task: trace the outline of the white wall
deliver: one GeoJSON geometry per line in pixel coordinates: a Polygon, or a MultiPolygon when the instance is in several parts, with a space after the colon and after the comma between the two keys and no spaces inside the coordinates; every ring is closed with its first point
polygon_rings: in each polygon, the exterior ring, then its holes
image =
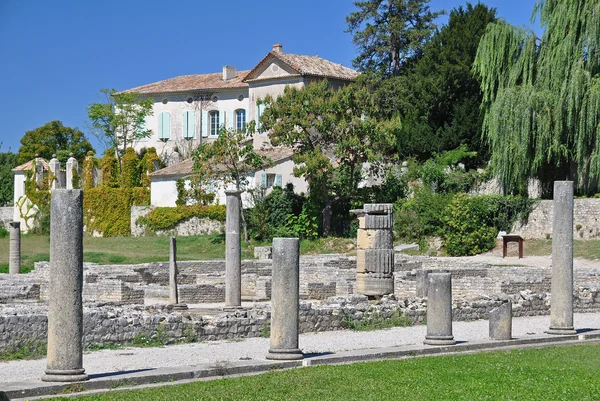
{"type": "Polygon", "coordinates": [[[177,177],[169,177],[165,178],[153,177],[151,183],[151,206],[172,207],[176,206],[177,195],[176,182],[177,177]]]}
{"type": "Polygon", "coordinates": [[[28,232],[30,227],[32,229],[34,222],[33,217],[37,212],[37,207],[31,203],[25,195],[25,190],[26,172],[22,171],[14,172],[14,198],[13,221],[17,221],[21,223],[20,227],[22,232],[28,232]],[[23,218],[21,214],[23,214],[23,218]]]}

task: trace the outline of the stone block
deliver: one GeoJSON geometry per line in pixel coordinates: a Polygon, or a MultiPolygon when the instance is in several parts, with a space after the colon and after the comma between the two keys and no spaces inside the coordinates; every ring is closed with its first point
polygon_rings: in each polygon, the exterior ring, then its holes
{"type": "Polygon", "coordinates": [[[393,229],[393,216],[390,214],[379,215],[377,214],[366,214],[365,217],[365,229],[393,229]]]}
{"type": "Polygon", "coordinates": [[[512,303],[509,301],[502,304],[501,306],[490,311],[489,316],[489,336],[491,340],[508,340],[512,339],[512,303]]]}
{"type": "Polygon", "coordinates": [[[379,249],[391,249],[393,246],[393,234],[391,230],[358,229],[357,232],[357,248],[360,249],[376,248],[379,249]]]}
{"type": "Polygon", "coordinates": [[[386,274],[391,276],[394,270],[394,253],[393,249],[366,249],[365,252],[365,266],[366,272],[373,273],[379,273],[386,274]]]}
{"type": "Polygon", "coordinates": [[[271,260],[272,258],[272,246],[258,246],[254,248],[254,256],[259,260],[271,260]]]}
{"type": "Polygon", "coordinates": [[[393,212],[393,204],[389,203],[386,203],[382,204],[364,204],[363,209],[366,214],[392,214],[393,212]]]}
{"type": "Polygon", "coordinates": [[[356,291],[361,294],[369,296],[377,296],[389,294],[393,294],[394,290],[393,276],[391,274],[371,273],[357,273],[356,280],[356,291]]]}

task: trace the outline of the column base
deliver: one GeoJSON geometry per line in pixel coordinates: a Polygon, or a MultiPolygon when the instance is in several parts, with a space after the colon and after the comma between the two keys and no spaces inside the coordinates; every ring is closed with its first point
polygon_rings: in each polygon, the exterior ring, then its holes
{"type": "Polygon", "coordinates": [[[423,342],[424,344],[429,345],[455,345],[456,343],[453,336],[426,336],[424,341],[423,342]]]}
{"type": "Polygon", "coordinates": [[[546,331],[545,332],[546,334],[559,335],[573,335],[577,334],[577,331],[573,328],[575,327],[551,327],[546,331]]]}
{"type": "Polygon", "coordinates": [[[287,349],[283,348],[279,349],[274,349],[270,348],[268,353],[265,359],[274,360],[299,360],[305,358],[302,352],[299,348],[287,349]]]}
{"type": "Polygon", "coordinates": [[[42,381],[51,382],[76,382],[85,381],[89,379],[88,375],[84,373],[86,369],[62,370],[58,370],[46,369],[44,374],[41,378],[42,381]]]}

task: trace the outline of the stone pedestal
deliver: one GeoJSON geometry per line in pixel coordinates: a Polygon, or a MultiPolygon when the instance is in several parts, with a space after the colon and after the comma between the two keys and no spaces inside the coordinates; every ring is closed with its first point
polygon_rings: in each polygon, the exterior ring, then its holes
{"type": "Polygon", "coordinates": [[[48,325],[47,366],[42,381],[67,382],[87,380],[82,360],[83,310],[82,301],[83,269],[83,194],[81,190],[58,189],[52,191],[51,199],[50,246],[50,268],[48,325]]]}
{"type": "Polygon", "coordinates": [[[353,211],[359,217],[359,228],[357,232],[357,273],[356,288],[357,292],[369,296],[380,296],[388,294],[393,294],[394,290],[393,274],[394,264],[393,236],[392,232],[393,224],[392,212],[393,204],[365,204],[363,209],[353,211]]]}
{"type": "Polygon", "coordinates": [[[15,275],[20,273],[21,257],[21,252],[20,239],[21,235],[20,228],[20,222],[13,222],[15,221],[9,223],[10,236],[9,237],[9,274],[15,275]]]}
{"type": "Polygon", "coordinates": [[[176,259],[176,238],[172,236],[170,238],[170,247],[169,270],[169,303],[173,310],[184,310],[188,309],[188,305],[179,302],[178,290],[177,277],[178,271],[176,259]]]}
{"type": "Polygon", "coordinates": [[[295,360],[304,358],[298,346],[299,338],[299,238],[273,238],[273,244],[271,312],[270,345],[269,353],[265,358],[275,360],[295,360]]]}
{"type": "Polygon", "coordinates": [[[452,302],[451,279],[451,273],[429,273],[427,277],[428,286],[427,293],[427,334],[425,338],[424,344],[431,345],[454,345],[456,342],[452,334],[452,302]]]}
{"type": "Polygon", "coordinates": [[[242,191],[226,191],[226,253],[225,257],[226,269],[226,279],[225,302],[225,307],[241,307],[241,241],[240,224],[241,202],[240,196],[242,191]]]}
{"type": "Polygon", "coordinates": [[[550,323],[548,334],[576,334],[573,324],[573,209],[574,205],[573,194],[573,181],[554,181],[553,213],[552,256],[551,300],[550,323]]]}
{"type": "Polygon", "coordinates": [[[508,340],[512,339],[512,302],[509,301],[504,303],[499,307],[492,310],[489,314],[489,336],[491,340],[508,340]]]}
{"type": "Polygon", "coordinates": [[[52,155],[52,159],[48,162],[50,171],[53,175],[54,176],[51,184],[51,189],[58,189],[62,188],[60,178],[60,163],[58,159],[57,160],[56,155],[52,155]]]}
{"type": "Polygon", "coordinates": [[[73,180],[75,176],[78,171],[78,161],[74,158],[72,152],[66,164],[66,189],[71,189],[79,187],[79,182],[74,183],[73,180]]]}

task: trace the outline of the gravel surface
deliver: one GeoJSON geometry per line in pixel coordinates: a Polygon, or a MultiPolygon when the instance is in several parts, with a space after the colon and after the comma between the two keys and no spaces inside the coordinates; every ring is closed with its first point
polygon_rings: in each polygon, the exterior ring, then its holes
{"type": "MultiPolygon", "coordinates": [[[[84,367],[89,375],[104,373],[163,367],[185,366],[243,359],[255,359],[264,360],[269,347],[269,339],[253,338],[244,340],[207,342],[191,344],[174,345],[160,348],[130,348],[98,351],[84,354],[84,367]]],[[[366,332],[338,331],[304,334],[300,336],[300,348],[306,353],[317,353],[396,346],[422,343],[426,333],[426,325],[425,326],[401,327],[384,330],[366,332]]],[[[41,360],[0,362],[0,388],[2,383],[39,379],[46,366],[46,359],[41,360]]],[[[488,338],[488,320],[481,320],[472,322],[454,322],[453,327],[454,338],[459,341],[480,340],[488,338]]],[[[523,337],[534,334],[541,335],[549,326],[549,316],[513,318],[513,337],[523,337]]],[[[580,329],[600,329],[600,313],[575,314],[575,328],[580,329]]]]}

